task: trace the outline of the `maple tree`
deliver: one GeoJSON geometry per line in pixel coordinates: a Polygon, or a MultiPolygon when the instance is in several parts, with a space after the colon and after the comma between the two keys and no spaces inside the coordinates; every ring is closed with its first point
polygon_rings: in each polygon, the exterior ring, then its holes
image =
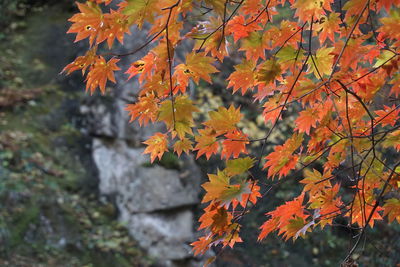
{"type": "Polygon", "coordinates": [[[266,213],[265,223],[260,226],[259,241],[275,231],[285,240],[301,237],[316,229],[332,225],[335,218],[342,217],[348,221],[348,225],[359,231],[345,261],[354,253],[368,228],[386,217],[388,223],[400,222],[400,122],[399,118],[400,74],[400,0],[239,0],[128,0],[124,1],[92,0],[77,4],[80,11],[68,20],[73,23],[68,32],[76,34],[76,41],[89,40],[88,52],[65,67],[63,71],[69,73],[80,70],[86,78],[86,89],[93,93],[98,87],[104,95],[107,81],[115,82],[114,72],[119,71],[118,62],[121,57],[134,55],[148,48],[148,53],[134,62],[124,71],[129,79],[136,76],[141,84],[136,102],[126,106],[132,121],[137,120],[141,126],[157,122],[165,123],[165,132],[155,134],[143,143],[147,145],[144,153],[150,154],[152,162],[162,157],[164,152],[172,150],[179,155],[193,151],[199,157],[221,157],[226,164],[215,172],[203,186],[206,192],[202,202],[206,204],[199,226],[206,234],[192,244],[195,254],[203,253],[213,246],[231,247],[242,240],[240,236],[241,220],[271,189],[290,179],[295,179],[302,190],[298,196],[266,213]],[[234,104],[209,111],[204,122],[193,114],[201,112],[187,92],[191,80],[198,85],[200,80],[211,83],[227,59],[234,56],[240,61],[228,75],[226,89],[252,99],[258,105],[267,129],[263,138],[254,139],[251,133],[238,126],[245,116],[240,107],[234,104]],[[141,30],[146,23],[148,40],[135,50],[125,54],[100,53],[98,47],[112,48],[116,40],[122,44],[132,25],[141,30]],[[273,133],[283,121],[292,127],[291,136],[267,153],[266,146],[273,133]],[[175,55],[183,43],[191,44],[192,49],[186,52],[184,61],[180,62],[175,55]],[[257,168],[265,170],[267,175],[259,177],[254,174],[257,168]],[[279,12],[285,8],[291,11],[283,18],[279,12]],[[286,116],[294,111],[295,116],[286,116]]]}

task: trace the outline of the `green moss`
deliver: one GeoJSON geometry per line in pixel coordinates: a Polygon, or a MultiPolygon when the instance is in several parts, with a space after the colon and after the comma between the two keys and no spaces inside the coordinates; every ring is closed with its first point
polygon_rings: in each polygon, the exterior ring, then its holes
{"type": "Polygon", "coordinates": [[[140,165],[143,167],[150,168],[154,166],[155,164],[158,165],[159,165],[167,169],[181,170],[182,166],[182,162],[176,154],[169,152],[165,152],[161,159],[161,160],[156,159],[153,163],[149,162],[146,162],[140,165]]]}
{"type": "Polygon", "coordinates": [[[11,226],[11,234],[10,247],[14,247],[23,242],[23,239],[24,235],[28,228],[30,224],[34,224],[37,223],[40,211],[36,203],[32,203],[31,205],[26,207],[21,213],[22,214],[17,215],[13,222],[10,226],[11,226]]]}
{"type": "Polygon", "coordinates": [[[158,163],[160,165],[168,169],[174,169],[179,170],[181,167],[181,163],[179,159],[176,154],[170,152],[166,152],[158,163]]]}

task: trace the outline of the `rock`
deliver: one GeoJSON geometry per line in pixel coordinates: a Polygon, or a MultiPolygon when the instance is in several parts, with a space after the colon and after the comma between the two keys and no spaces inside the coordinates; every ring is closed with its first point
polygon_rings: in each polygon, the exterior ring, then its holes
{"type": "Polygon", "coordinates": [[[143,148],[130,148],[124,140],[106,141],[98,138],[94,138],[93,143],[93,157],[99,171],[100,185],[100,192],[103,194],[116,196],[117,203],[120,210],[127,209],[131,213],[138,213],[159,211],[160,210],[173,209],[184,206],[196,205],[199,201],[198,195],[200,187],[199,169],[190,159],[186,158],[183,171],[166,169],[160,166],[155,165],[150,167],[145,167],[149,162],[149,157],[143,155],[143,148]],[[186,172],[192,174],[183,177],[186,172]]]}
{"type": "Polygon", "coordinates": [[[121,213],[121,221],[126,223],[128,229],[132,236],[138,241],[139,245],[146,249],[148,251],[149,255],[164,260],[172,260],[183,259],[192,257],[190,244],[188,243],[193,242],[193,230],[192,226],[193,220],[193,215],[190,209],[179,209],[173,211],[149,213],[141,213],[133,215],[127,211],[121,213]]]}
{"type": "Polygon", "coordinates": [[[165,265],[167,260],[169,266],[175,266],[173,261],[193,258],[189,244],[195,240],[193,207],[199,203],[200,171],[190,157],[183,157],[182,170],[167,169],[157,165],[149,165],[150,160],[148,155],[143,155],[144,147],[130,147],[125,140],[115,139],[93,138],[93,158],[99,172],[100,187],[100,193],[104,195],[110,195],[114,197],[120,214],[119,220],[126,225],[130,233],[149,254],[159,260],[165,265]]]}
{"type": "Polygon", "coordinates": [[[141,128],[137,122],[130,123],[129,113],[125,111],[126,101],[121,99],[109,97],[87,97],[80,107],[80,112],[85,119],[83,123],[82,130],[85,134],[92,136],[127,140],[137,146],[154,134],[154,132],[160,131],[164,131],[164,126],[159,123],[147,125],[141,128]]]}

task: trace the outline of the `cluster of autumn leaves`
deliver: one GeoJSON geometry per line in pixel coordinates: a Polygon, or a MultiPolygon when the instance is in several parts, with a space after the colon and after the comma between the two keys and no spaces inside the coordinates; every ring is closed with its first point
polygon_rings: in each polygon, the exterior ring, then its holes
{"type": "Polygon", "coordinates": [[[214,245],[232,246],[240,241],[240,220],[266,191],[274,184],[273,179],[287,177],[294,170],[297,179],[303,172],[303,189],[299,196],[266,213],[267,219],[260,229],[259,241],[263,239],[271,232],[276,231],[286,240],[299,237],[316,228],[332,224],[336,217],[343,216],[362,229],[387,215],[389,222],[396,220],[400,223],[400,164],[387,157],[389,153],[399,156],[400,146],[399,106],[400,86],[399,61],[400,39],[400,0],[348,0],[341,9],[333,6],[333,0],[244,0],[240,1],[218,0],[173,0],[121,1],[106,13],[102,12],[111,1],[94,0],[78,4],[79,12],[70,19],[72,26],[67,33],[76,33],[76,42],[88,38],[90,47],[86,54],[77,58],[63,70],[68,74],[79,69],[86,77],[86,89],[92,93],[98,88],[104,94],[107,81],[115,82],[114,72],[120,70],[117,64],[122,55],[100,54],[97,48],[105,41],[110,49],[116,39],[122,44],[124,36],[134,24],[140,29],[148,22],[148,40],[143,40],[144,45],[126,55],[133,55],[151,44],[152,48],[126,70],[127,78],[137,77],[140,85],[137,101],[126,106],[132,121],[137,120],[141,126],[156,122],[164,123],[167,131],[157,133],[144,142],[147,146],[144,152],[149,154],[152,162],[171,149],[179,155],[195,151],[198,157],[204,155],[208,160],[216,154],[225,160],[226,167],[209,176],[209,181],[202,185],[206,192],[202,203],[208,203],[199,221],[206,234],[193,244],[195,254],[204,252],[214,245]],[[227,86],[232,92],[247,95],[259,104],[268,130],[264,138],[255,140],[237,126],[243,116],[239,108],[232,105],[209,112],[206,120],[200,125],[192,115],[200,111],[186,93],[191,81],[197,84],[202,80],[209,83],[226,57],[232,56],[241,59],[228,78],[227,86]],[[248,149],[249,143],[258,142],[263,149],[272,131],[276,129],[289,108],[298,114],[292,122],[293,134],[269,153],[250,156],[248,149]],[[193,48],[181,63],[175,57],[175,49],[180,49],[182,43],[191,43],[193,48]],[[252,168],[259,168],[261,163],[267,172],[268,185],[262,186],[266,177],[253,177],[252,168]],[[291,14],[286,18],[280,18],[282,9],[291,14]],[[347,181],[339,180],[338,176],[346,176],[347,181]]]}

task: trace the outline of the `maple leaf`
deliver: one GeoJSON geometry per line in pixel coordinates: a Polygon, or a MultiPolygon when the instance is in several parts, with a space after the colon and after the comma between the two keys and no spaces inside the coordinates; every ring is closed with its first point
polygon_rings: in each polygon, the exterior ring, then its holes
{"type": "Polygon", "coordinates": [[[286,202],[282,205],[278,207],[273,211],[269,212],[268,214],[274,217],[279,217],[280,225],[281,226],[283,226],[290,222],[288,221],[297,217],[306,218],[309,216],[308,215],[304,213],[304,204],[303,206],[304,198],[304,194],[302,193],[297,197],[292,200],[286,202]]]}
{"type": "Polygon", "coordinates": [[[228,84],[228,88],[233,87],[233,93],[234,93],[240,89],[241,89],[242,95],[244,95],[248,89],[253,88],[254,86],[255,80],[255,76],[254,72],[255,68],[255,63],[251,61],[244,61],[244,62],[240,64],[235,66],[235,72],[231,73],[231,74],[228,78],[229,82],[228,84]]]}
{"type": "Polygon", "coordinates": [[[145,78],[150,78],[152,74],[152,71],[154,67],[154,64],[156,56],[152,53],[150,52],[140,60],[133,62],[125,73],[125,74],[129,74],[128,80],[137,75],[140,74],[139,82],[142,83],[145,78]]]}
{"type": "Polygon", "coordinates": [[[397,220],[398,223],[400,223],[400,200],[395,198],[391,198],[391,199],[386,200],[384,205],[383,206],[384,211],[383,216],[388,216],[389,223],[390,222],[394,222],[392,221],[397,220]]]}
{"type": "Polygon", "coordinates": [[[210,155],[215,154],[217,153],[219,148],[219,144],[218,144],[215,131],[209,128],[205,128],[207,129],[200,129],[199,131],[199,135],[195,135],[195,140],[197,143],[194,149],[195,151],[198,150],[198,152],[196,158],[198,158],[205,153],[207,160],[212,156],[210,155]]]}
{"type": "Polygon", "coordinates": [[[382,125],[383,126],[389,125],[394,126],[398,120],[400,111],[395,105],[391,105],[393,106],[391,107],[384,105],[384,109],[375,111],[375,112],[378,116],[376,119],[378,123],[382,125]]]}
{"type": "Polygon", "coordinates": [[[318,99],[320,99],[321,91],[319,90],[315,90],[316,86],[320,86],[320,84],[314,82],[309,79],[305,78],[301,80],[300,80],[294,89],[291,95],[295,98],[301,98],[302,103],[304,104],[309,103],[313,103],[318,99]]]}
{"type": "Polygon", "coordinates": [[[393,80],[388,83],[392,85],[392,87],[390,93],[390,94],[396,96],[394,97],[399,97],[400,95],[400,74],[397,74],[396,76],[395,74],[393,80]]]}
{"type": "Polygon", "coordinates": [[[93,65],[96,61],[97,57],[96,52],[97,50],[97,46],[95,46],[88,50],[84,56],[80,56],[76,58],[73,62],[67,65],[60,73],[67,72],[67,76],[68,75],[73,72],[80,69],[82,70],[82,74],[84,74],[87,68],[93,65]]]}
{"type": "Polygon", "coordinates": [[[365,2],[362,0],[353,0],[346,2],[343,7],[343,10],[347,10],[345,18],[346,21],[350,20],[351,15],[352,16],[357,16],[359,13],[360,15],[363,8],[364,8],[365,2]]]}
{"type": "MultiPolygon", "coordinates": [[[[238,221],[250,211],[249,206],[256,204],[262,189],[252,168],[264,156],[268,179],[285,177],[301,161],[304,167],[317,161],[322,171],[305,169],[302,194],[267,213],[268,218],[261,227],[259,240],[276,231],[284,240],[295,239],[320,226],[332,225],[335,217],[348,217],[349,221],[365,228],[368,217],[370,227],[384,216],[391,222],[400,220],[399,209],[400,201],[392,195],[400,186],[398,175],[392,177],[388,190],[381,192],[389,178],[392,152],[400,151],[399,107],[385,102],[396,102],[400,93],[399,56],[400,0],[347,0],[339,10],[334,0],[232,1],[219,0],[191,1],[122,0],[117,5],[118,9],[109,8],[111,0],[90,0],[77,4],[79,11],[69,19],[72,24],[67,33],[76,33],[76,41],[88,39],[90,48],[86,54],[78,57],[61,71],[69,74],[80,69],[86,78],[86,90],[92,93],[98,88],[104,94],[107,81],[115,82],[114,72],[119,70],[117,63],[120,58],[147,50],[147,54],[136,59],[126,71],[129,80],[136,76],[139,82],[136,101],[126,106],[131,121],[137,120],[140,126],[156,121],[163,122],[167,129],[167,133],[156,133],[146,141],[145,154],[150,154],[151,162],[162,157],[168,149],[168,140],[177,156],[197,150],[197,158],[203,155],[209,160],[212,155],[219,153],[226,161],[226,168],[210,175],[203,187],[206,192],[203,201],[209,203],[199,221],[206,234],[193,244],[195,254],[203,253],[213,246],[230,247],[242,240],[239,234],[241,227],[238,221]],[[217,79],[228,79],[227,87],[232,89],[233,94],[240,90],[242,95],[252,91],[244,98],[236,95],[228,98],[234,101],[238,99],[250,110],[244,112],[252,122],[245,126],[247,132],[255,133],[252,143],[255,149],[259,141],[266,144],[256,128],[264,120],[271,128],[268,137],[280,139],[272,134],[281,119],[289,120],[282,131],[293,131],[290,137],[282,135],[284,145],[274,145],[269,154],[253,158],[249,156],[249,137],[238,128],[242,118],[241,108],[217,106],[217,110],[195,116],[200,111],[187,94],[189,83],[199,84],[201,79],[209,83],[217,82],[212,75],[218,72],[217,65],[225,71],[217,79]],[[132,25],[142,31],[144,23],[148,23],[147,37],[139,47],[128,47],[126,54],[112,57],[113,53],[96,54],[97,48],[112,47],[116,40],[122,44],[132,25]],[[337,171],[349,166],[349,158],[363,177],[350,177],[353,190],[342,190],[343,186],[335,177],[337,171]],[[194,118],[204,125],[204,129],[197,129],[194,118]],[[290,114],[298,110],[298,117],[291,121],[290,114]],[[256,102],[262,106],[262,115],[257,113],[256,102]],[[185,53],[180,52],[183,47],[188,47],[185,53]],[[376,204],[382,200],[386,202],[381,205],[376,204]],[[235,70],[228,66],[232,62],[235,70]]],[[[212,108],[214,100],[209,99],[211,104],[205,109],[212,108]]],[[[220,90],[219,85],[212,94],[220,90]]]]}
{"type": "Polygon", "coordinates": [[[247,0],[249,1],[245,1],[242,8],[245,14],[253,15],[258,13],[260,9],[261,11],[263,6],[262,3],[258,0],[247,0]]]}
{"type": "Polygon", "coordinates": [[[147,141],[143,142],[143,143],[147,145],[146,149],[144,150],[143,154],[150,154],[152,164],[155,159],[157,156],[160,161],[162,157],[164,153],[164,152],[168,151],[168,143],[167,136],[164,134],[157,132],[157,133],[150,137],[147,141]]]}
{"type": "Polygon", "coordinates": [[[222,22],[221,17],[210,17],[208,21],[199,21],[197,24],[186,36],[197,40],[194,49],[198,51],[204,48],[204,52],[206,55],[210,54],[214,57],[221,61],[228,53],[227,48],[229,44],[221,39],[224,38],[221,31],[218,31],[222,22]]]}
{"type": "Polygon", "coordinates": [[[225,191],[229,185],[230,177],[225,172],[218,170],[217,174],[208,174],[209,180],[209,182],[204,183],[202,186],[206,191],[207,192],[203,198],[202,202],[204,203],[210,201],[219,199],[220,197],[225,191]]]}
{"type": "Polygon", "coordinates": [[[265,52],[264,39],[263,34],[259,31],[255,31],[250,33],[251,34],[247,37],[242,39],[242,44],[240,49],[238,50],[245,51],[247,60],[250,61],[256,62],[259,58],[265,59],[265,52]]]}
{"type": "Polygon", "coordinates": [[[206,228],[208,228],[214,233],[216,233],[221,236],[222,235],[229,230],[233,216],[230,212],[229,213],[225,207],[226,206],[222,206],[217,203],[211,202],[209,206],[204,209],[205,213],[200,217],[199,221],[202,224],[199,226],[199,230],[206,228]]]}
{"type": "Polygon", "coordinates": [[[288,68],[292,71],[295,67],[297,62],[300,62],[304,60],[305,56],[305,52],[302,48],[297,49],[293,46],[292,45],[288,45],[286,46],[285,46],[281,49],[279,51],[276,55],[277,60],[276,61],[282,70],[288,69],[288,68]]]}
{"type": "Polygon", "coordinates": [[[139,29],[141,29],[145,21],[153,22],[153,18],[152,14],[157,10],[158,1],[154,0],[126,0],[118,4],[121,10],[121,13],[129,17],[129,23],[138,25],[139,29]]]}
{"type": "Polygon", "coordinates": [[[244,157],[246,158],[240,158],[226,161],[226,167],[225,172],[226,172],[231,176],[241,174],[253,167],[255,161],[254,159],[249,157],[244,157]]]}
{"type": "Polygon", "coordinates": [[[227,31],[229,32],[233,35],[234,41],[235,42],[242,38],[249,36],[250,33],[259,30],[263,29],[262,28],[258,23],[251,23],[247,24],[244,16],[236,16],[230,20],[227,26],[229,30],[227,31]]]}
{"type": "Polygon", "coordinates": [[[189,139],[185,138],[183,138],[183,139],[176,141],[173,147],[175,152],[180,156],[182,152],[186,152],[184,153],[189,154],[189,151],[192,150],[193,150],[192,143],[189,139]]]}
{"type": "Polygon", "coordinates": [[[307,108],[307,109],[300,112],[299,117],[295,120],[296,126],[295,130],[297,130],[300,132],[304,132],[307,134],[311,133],[310,132],[311,127],[315,128],[317,123],[319,120],[319,111],[316,110],[311,108],[307,108]]]}
{"type": "Polygon", "coordinates": [[[201,237],[196,241],[190,244],[193,248],[194,255],[196,256],[200,254],[202,255],[203,254],[211,247],[212,238],[211,238],[207,236],[205,237],[201,237]]]}
{"type": "Polygon", "coordinates": [[[223,147],[221,155],[221,158],[225,158],[223,157],[230,158],[232,154],[234,159],[238,157],[240,153],[247,153],[246,146],[249,143],[247,135],[246,135],[240,131],[236,130],[233,131],[225,135],[226,139],[222,142],[222,147],[223,147]]]}
{"type": "Polygon", "coordinates": [[[208,113],[210,117],[210,119],[203,124],[215,130],[218,133],[222,133],[234,130],[236,129],[236,124],[241,120],[242,116],[240,112],[240,108],[237,109],[236,110],[232,104],[227,110],[225,107],[220,107],[219,106],[218,111],[211,111],[208,113]]]}
{"type": "Polygon", "coordinates": [[[90,90],[92,95],[98,86],[102,94],[106,93],[105,92],[105,88],[107,80],[109,80],[115,83],[114,71],[120,70],[120,68],[115,64],[120,60],[115,58],[111,58],[107,63],[103,57],[99,56],[95,61],[95,62],[90,69],[87,75],[86,80],[86,90],[90,90]]]}
{"type": "Polygon", "coordinates": [[[316,53],[315,57],[313,57],[314,61],[310,58],[308,62],[309,66],[309,71],[313,72],[314,76],[318,78],[322,77],[325,75],[329,75],[332,71],[332,67],[334,56],[332,53],[334,49],[333,47],[323,47],[319,49],[318,49],[316,53]]]}
{"type": "Polygon", "coordinates": [[[211,83],[211,78],[209,74],[212,73],[219,72],[212,64],[215,60],[211,57],[206,56],[204,53],[196,53],[192,52],[186,56],[186,64],[180,64],[174,68],[177,76],[177,81],[185,87],[186,87],[188,83],[188,78],[192,78],[195,83],[198,85],[200,78],[210,83],[211,83]]]}
{"type": "MultiPolygon", "coordinates": [[[[300,232],[303,230],[304,230],[304,225],[305,227],[306,223],[303,218],[299,217],[295,217],[294,219],[289,220],[289,222],[286,226],[282,228],[281,232],[283,233],[283,239],[287,241],[288,239],[293,238],[293,240],[296,240],[299,235],[303,235],[305,234],[300,232]]],[[[308,230],[310,229],[305,229],[308,230]]]]}
{"type": "MultiPolygon", "coordinates": [[[[386,37],[396,41],[396,45],[398,46],[400,42],[399,43],[400,35],[398,29],[400,25],[400,10],[398,9],[393,9],[391,10],[390,11],[390,16],[381,18],[380,21],[382,24],[381,28],[379,30],[384,33],[386,37]]],[[[388,52],[390,51],[385,51],[388,52]]]]}
{"type": "Polygon", "coordinates": [[[261,83],[268,84],[276,80],[276,77],[281,74],[281,68],[279,64],[278,64],[276,60],[267,60],[258,66],[257,69],[256,80],[261,83]]]}
{"type": "Polygon", "coordinates": [[[274,210],[265,214],[272,217],[268,220],[260,227],[261,231],[258,237],[259,241],[264,239],[268,234],[274,231],[279,229],[279,235],[283,234],[285,239],[295,236],[300,229],[304,226],[304,220],[309,216],[304,213],[304,208],[303,204],[304,198],[304,194],[302,194],[295,199],[288,201],[284,204],[278,207],[274,210]],[[303,221],[302,227],[298,222],[300,217],[303,221]]]}
{"type": "Polygon", "coordinates": [[[317,19],[326,14],[325,10],[330,11],[331,11],[331,3],[333,3],[333,0],[317,0],[319,1],[311,0],[297,0],[291,7],[296,10],[296,11],[295,15],[299,17],[300,20],[305,21],[311,17],[317,18],[317,19]]]}
{"type": "Polygon", "coordinates": [[[126,15],[122,14],[111,9],[111,13],[105,14],[104,13],[101,30],[98,33],[96,41],[97,45],[107,39],[108,46],[110,50],[115,39],[117,39],[123,45],[123,40],[125,33],[131,34],[130,33],[128,20],[126,15]]]}
{"type": "Polygon", "coordinates": [[[346,215],[350,217],[351,221],[351,223],[357,223],[360,227],[364,227],[367,219],[370,217],[369,226],[373,227],[375,222],[375,220],[382,220],[382,216],[378,213],[384,210],[379,205],[376,209],[374,208],[376,203],[372,196],[368,196],[368,193],[364,193],[366,201],[371,205],[364,205],[362,199],[361,200],[362,197],[356,194],[355,199],[354,201],[351,209],[346,215]],[[371,215],[372,211],[374,213],[371,215]]]}
{"type": "Polygon", "coordinates": [[[398,65],[397,61],[394,57],[395,55],[393,52],[385,50],[380,54],[378,56],[376,62],[373,67],[377,68],[382,66],[383,70],[384,68],[388,74],[391,75],[391,73],[397,69],[398,69],[398,65]]]}
{"type": "Polygon", "coordinates": [[[264,158],[268,161],[264,165],[264,169],[268,168],[268,177],[273,178],[277,174],[279,174],[279,178],[288,174],[290,170],[295,168],[299,157],[298,155],[294,155],[294,151],[298,149],[301,145],[303,138],[303,134],[295,134],[282,145],[280,146],[276,146],[274,151],[264,158]]]}
{"type": "Polygon", "coordinates": [[[204,2],[208,5],[212,7],[218,14],[222,15],[224,12],[224,7],[225,1],[217,0],[205,0],[204,2]]]}
{"type": "Polygon", "coordinates": [[[273,124],[281,117],[282,113],[282,112],[285,108],[284,106],[282,107],[281,108],[280,103],[282,100],[282,95],[280,94],[275,94],[275,95],[271,97],[264,103],[263,108],[264,106],[263,116],[266,123],[269,122],[273,123],[273,124]]]}
{"type": "Polygon", "coordinates": [[[271,232],[275,231],[278,225],[278,218],[271,218],[263,223],[261,227],[260,226],[261,231],[258,237],[258,241],[260,241],[266,238],[271,232]]]}
{"type": "Polygon", "coordinates": [[[73,23],[67,32],[68,33],[77,33],[75,41],[76,42],[89,37],[89,41],[91,46],[93,44],[100,29],[102,24],[103,16],[102,12],[100,8],[96,3],[90,2],[85,3],[85,4],[77,2],[77,6],[81,13],[75,14],[68,20],[73,23]]]}
{"type": "Polygon", "coordinates": [[[232,205],[235,210],[237,208],[235,207],[239,204],[244,208],[246,207],[248,203],[251,203],[256,204],[258,198],[262,197],[261,193],[260,192],[260,186],[256,185],[255,182],[253,183],[249,183],[247,184],[249,193],[244,193],[243,192],[241,201],[234,199],[232,201],[232,205]]]}
{"type": "Polygon", "coordinates": [[[155,97],[154,93],[152,93],[147,95],[143,96],[138,99],[137,103],[133,104],[128,104],[124,110],[129,111],[129,116],[131,116],[130,122],[134,121],[137,118],[140,126],[148,124],[149,121],[153,122],[156,120],[158,112],[158,104],[159,100],[155,97]]]}
{"type": "Polygon", "coordinates": [[[185,137],[185,133],[192,134],[192,130],[191,128],[194,124],[193,120],[192,113],[198,111],[198,108],[194,106],[192,100],[189,99],[187,95],[180,95],[175,98],[174,103],[170,100],[163,101],[160,105],[159,111],[158,120],[163,122],[167,125],[168,129],[173,131],[175,133],[181,138],[185,137]]]}
{"type": "Polygon", "coordinates": [[[240,225],[236,223],[232,223],[227,231],[227,233],[224,237],[224,239],[222,243],[223,245],[223,247],[229,246],[229,247],[233,248],[234,244],[237,243],[243,242],[239,235],[240,227],[240,225]]]}
{"type": "Polygon", "coordinates": [[[204,183],[202,186],[207,192],[203,198],[202,202],[217,201],[224,205],[228,207],[233,200],[241,200],[243,194],[249,194],[251,193],[246,182],[242,181],[238,183],[230,184],[232,176],[228,176],[226,172],[218,170],[217,175],[213,174],[208,174],[209,182],[204,183]]]}
{"type": "Polygon", "coordinates": [[[324,172],[326,173],[322,174],[317,170],[313,169],[313,171],[306,169],[305,168],[304,173],[304,179],[300,181],[300,183],[305,184],[304,189],[304,191],[310,191],[310,194],[313,195],[317,194],[320,191],[326,188],[330,188],[331,186],[330,180],[328,178],[331,176],[329,172],[324,172]]]}
{"type": "Polygon", "coordinates": [[[322,16],[319,20],[317,25],[316,23],[316,31],[320,31],[319,36],[320,42],[323,43],[325,42],[327,38],[331,40],[333,43],[335,40],[335,32],[338,32],[340,21],[340,14],[333,12],[328,15],[330,16],[322,16]]]}
{"type": "Polygon", "coordinates": [[[340,214],[340,208],[343,204],[340,197],[337,196],[340,188],[339,184],[332,186],[334,187],[330,186],[320,187],[320,190],[316,191],[310,191],[310,197],[309,204],[310,202],[309,208],[314,209],[317,211],[320,217],[319,225],[323,228],[327,224],[332,224],[333,220],[335,216],[340,214]]]}
{"type": "Polygon", "coordinates": [[[383,8],[387,8],[385,9],[389,12],[391,9],[390,10],[391,5],[396,6],[398,6],[400,3],[400,1],[398,0],[380,0],[376,1],[376,4],[378,8],[378,12],[379,11],[383,8]]]}
{"type": "Polygon", "coordinates": [[[143,84],[143,89],[139,92],[140,95],[144,95],[149,93],[153,93],[158,97],[161,99],[166,97],[170,95],[170,88],[168,84],[169,83],[164,82],[164,78],[163,77],[161,72],[161,74],[156,72],[143,84]]]}

